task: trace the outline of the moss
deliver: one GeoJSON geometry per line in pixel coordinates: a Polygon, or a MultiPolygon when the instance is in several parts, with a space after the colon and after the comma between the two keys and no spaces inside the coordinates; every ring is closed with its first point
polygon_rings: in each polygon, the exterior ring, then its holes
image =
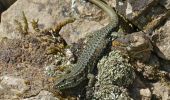
{"type": "Polygon", "coordinates": [[[15,22],[17,26],[16,30],[18,30],[21,34],[25,35],[28,34],[28,28],[29,30],[28,23],[26,16],[24,12],[22,12],[22,17],[23,25],[22,22],[18,21],[19,20],[14,20],[14,22],[15,22]]]}
{"type": "Polygon", "coordinates": [[[24,25],[23,29],[24,33],[26,33],[27,35],[29,27],[28,26],[28,22],[25,14],[24,11],[22,13],[23,19],[22,19],[24,23],[24,25]]]}
{"type": "Polygon", "coordinates": [[[16,30],[20,32],[21,33],[23,33],[23,28],[21,27],[23,27],[21,23],[22,22],[17,21],[19,20],[14,20],[15,23],[17,27],[16,26],[16,30]]]}
{"type": "Polygon", "coordinates": [[[40,32],[40,30],[38,26],[39,19],[35,20],[34,18],[31,23],[32,26],[35,32],[40,32]]]}

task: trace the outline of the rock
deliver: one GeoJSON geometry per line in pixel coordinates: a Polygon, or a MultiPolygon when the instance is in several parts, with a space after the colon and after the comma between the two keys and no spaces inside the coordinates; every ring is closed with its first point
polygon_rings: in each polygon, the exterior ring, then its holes
{"type": "MultiPolygon", "coordinates": [[[[135,60],[140,60],[141,62],[145,62],[149,60],[152,50],[153,52],[153,47],[150,40],[145,34],[144,32],[140,31],[139,32],[135,32],[131,34],[127,34],[127,35],[119,33],[117,35],[118,35],[118,38],[114,39],[113,38],[112,44],[112,48],[114,51],[115,47],[117,50],[118,48],[122,51],[128,52],[128,54],[130,57],[130,59],[135,60]]],[[[116,34],[111,34],[113,35],[112,37],[114,38],[114,35],[116,35],[116,34]]]]}
{"type": "MultiPolygon", "coordinates": [[[[43,33],[40,34],[44,36],[39,36],[36,34],[28,34],[20,39],[10,39],[4,38],[0,43],[0,75],[9,75],[12,77],[16,76],[21,78],[27,81],[26,83],[29,84],[29,88],[30,87],[26,92],[23,90],[25,92],[20,93],[18,98],[20,99],[29,97],[34,96],[40,92],[44,87],[53,86],[53,81],[49,80],[49,77],[45,75],[44,70],[46,70],[45,68],[54,61],[55,63],[55,59],[54,55],[47,54],[49,47],[58,47],[61,43],[57,44],[58,42],[55,44],[54,43],[48,35],[43,35],[43,33]]],[[[9,97],[14,95],[11,94],[9,97]]],[[[60,49],[61,51],[64,49],[60,49]]],[[[6,96],[4,95],[2,94],[2,96],[6,96]]],[[[9,98],[7,99],[11,99],[13,98],[9,98]]],[[[2,87],[4,86],[2,85],[1,85],[2,87]]]]}
{"type": "Polygon", "coordinates": [[[170,24],[170,19],[168,20],[167,21],[163,26],[156,30],[154,34],[155,34],[155,37],[153,38],[157,38],[153,41],[155,41],[156,45],[157,46],[159,50],[156,50],[157,55],[162,58],[166,60],[170,60],[170,44],[169,46],[170,40],[170,33],[169,35],[170,31],[170,28],[169,30],[170,24]]]}
{"type": "Polygon", "coordinates": [[[91,34],[93,34],[89,32],[94,32],[92,31],[102,28],[100,27],[104,27],[102,25],[97,22],[93,21],[91,21],[85,20],[87,21],[80,20],[82,21],[78,20],[73,23],[67,25],[61,29],[60,33],[64,38],[68,44],[75,43],[77,43],[79,39],[84,38],[86,37],[84,36],[87,36],[91,34]],[[91,27],[92,26],[94,27],[91,27]]]}
{"type": "Polygon", "coordinates": [[[158,58],[154,55],[152,54],[148,62],[146,63],[136,62],[136,64],[135,69],[140,73],[144,76],[143,77],[149,80],[157,80],[161,77],[158,77],[161,75],[159,69],[160,68],[160,64],[158,58]]]}
{"type": "Polygon", "coordinates": [[[144,33],[140,31],[141,32],[135,32],[130,35],[130,43],[128,47],[127,47],[129,54],[132,59],[136,59],[142,61],[140,62],[145,62],[149,60],[151,53],[153,49],[153,47],[150,40],[144,33]]]}
{"type": "MultiPolygon", "coordinates": [[[[16,0],[0,0],[0,16],[1,14],[1,13],[11,6],[16,0]]],[[[1,15],[0,18],[1,20],[1,15]]]]}
{"type": "Polygon", "coordinates": [[[151,100],[151,98],[152,94],[151,96],[151,91],[147,88],[145,89],[140,89],[141,100],[151,100]]]}
{"type": "MultiPolygon", "coordinates": [[[[170,73],[170,61],[166,60],[163,60],[159,63],[162,65],[160,65],[162,69],[163,69],[169,73],[170,73]]],[[[170,80],[170,76],[168,74],[168,76],[170,80]]]]}
{"type": "Polygon", "coordinates": [[[1,7],[2,5],[4,9],[5,10],[10,7],[13,3],[17,1],[18,0],[0,0],[1,7]]]}
{"type": "Polygon", "coordinates": [[[0,78],[0,98],[3,99],[13,99],[11,98],[15,99],[19,97],[19,95],[24,93],[30,89],[29,85],[27,84],[26,80],[19,78],[18,78],[11,76],[3,76],[1,77],[0,78]]]}
{"type": "MultiPolygon", "coordinates": [[[[71,10],[70,3],[71,5],[71,0],[62,0],[64,1],[56,0],[45,0],[29,1],[17,0],[9,9],[2,14],[2,18],[0,26],[0,37],[16,38],[20,38],[21,34],[16,30],[17,26],[14,20],[17,20],[21,22],[23,21],[22,18],[22,12],[23,10],[25,14],[28,21],[29,28],[28,31],[30,32],[34,32],[30,23],[33,20],[39,19],[38,25],[41,30],[49,28],[55,25],[60,21],[67,17],[71,17],[71,10]]],[[[83,17],[83,21],[80,17],[74,24],[63,27],[62,31],[60,33],[64,38],[67,42],[69,44],[73,42],[75,42],[80,38],[84,37],[87,32],[91,32],[94,30],[100,29],[102,27],[108,23],[108,17],[106,18],[105,19],[102,11],[101,13],[102,10],[95,6],[89,3],[83,3],[78,6],[78,9],[80,13],[81,17],[83,17]],[[95,18],[94,18],[90,16],[95,16],[95,18]],[[96,22],[96,21],[100,21],[101,22],[96,22]],[[93,28],[91,27],[92,25],[93,27],[93,28]],[[90,19],[91,21],[88,20],[90,19]]]]}
{"type": "Polygon", "coordinates": [[[153,90],[152,88],[153,93],[155,96],[156,97],[160,97],[158,98],[162,100],[166,100],[170,99],[170,94],[169,96],[170,92],[170,89],[168,84],[167,86],[165,82],[165,84],[163,83],[158,82],[154,84],[153,85],[153,90]]]}
{"type": "Polygon", "coordinates": [[[38,19],[39,20],[38,25],[41,30],[46,29],[51,27],[58,23],[58,21],[59,21],[65,18],[70,16],[69,7],[70,9],[70,0],[38,0],[34,1],[30,0],[22,1],[24,0],[17,0],[9,9],[2,14],[1,22],[0,27],[0,37],[17,38],[18,38],[22,35],[16,30],[16,26],[17,26],[14,20],[19,20],[17,21],[23,22],[22,17],[22,12],[24,12],[28,21],[29,27],[29,32],[34,32],[30,23],[34,18],[34,20],[38,19]]]}
{"type": "Polygon", "coordinates": [[[139,100],[137,99],[142,98],[141,96],[143,95],[140,94],[140,90],[143,89],[147,89],[148,88],[142,80],[139,80],[141,79],[137,76],[135,80],[134,81],[134,82],[130,88],[129,91],[129,95],[135,100],[139,100]]]}
{"type": "Polygon", "coordinates": [[[161,4],[165,7],[167,8],[165,9],[170,9],[170,0],[161,0],[160,3],[161,4]]]}
{"type": "Polygon", "coordinates": [[[41,92],[37,95],[33,97],[22,99],[23,100],[61,100],[53,95],[55,94],[53,94],[48,91],[42,90],[43,91],[39,91],[41,92]]]}
{"type": "Polygon", "coordinates": [[[167,20],[165,19],[169,17],[169,10],[168,12],[166,8],[168,8],[169,3],[169,0],[136,0],[119,0],[113,1],[115,0],[110,0],[110,5],[111,3],[113,7],[115,7],[119,14],[126,18],[127,19],[141,30],[145,30],[145,32],[149,34],[153,32],[155,28],[157,28],[160,24],[161,22],[167,20]],[[161,5],[160,3],[161,1],[161,5]],[[163,7],[164,6],[166,7],[163,7]]]}
{"type": "Polygon", "coordinates": [[[148,7],[150,7],[156,4],[158,0],[140,0],[134,1],[136,0],[130,0],[122,1],[124,0],[119,1],[117,0],[115,7],[119,12],[121,14],[128,18],[130,20],[132,20],[136,18],[137,16],[138,18],[140,14],[144,12],[144,10],[148,9],[148,7]]]}
{"type": "Polygon", "coordinates": [[[77,43],[79,39],[84,38],[89,35],[93,33],[92,32],[101,28],[108,24],[109,20],[108,22],[108,17],[101,9],[97,7],[93,4],[88,3],[90,2],[84,3],[86,2],[80,3],[77,1],[75,2],[78,2],[77,7],[78,11],[78,15],[76,16],[79,16],[75,22],[67,25],[61,29],[60,33],[64,38],[68,44],[75,43],[77,43]]]}

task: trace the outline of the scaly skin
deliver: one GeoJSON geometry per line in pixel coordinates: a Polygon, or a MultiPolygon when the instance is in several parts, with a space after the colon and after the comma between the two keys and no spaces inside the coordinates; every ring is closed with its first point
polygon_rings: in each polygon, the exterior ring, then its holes
{"type": "Polygon", "coordinates": [[[109,34],[113,31],[112,30],[116,28],[118,24],[118,19],[116,14],[114,10],[109,6],[100,0],[87,0],[90,2],[96,5],[106,12],[107,12],[110,17],[110,23],[104,27],[99,30],[93,32],[90,34],[93,34],[88,40],[86,45],[84,49],[79,57],[77,62],[73,67],[70,73],[69,73],[62,77],[57,82],[54,87],[55,88],[58,90],[62,90],[71,88],[76,86],[80,84],[83,80],[87,79],[87,75],[92,72],[94,65],[94,64],[97,60],[97,59],[100,55],[105,47],[108,43],[109,42],[108,39],[109,34]]]}

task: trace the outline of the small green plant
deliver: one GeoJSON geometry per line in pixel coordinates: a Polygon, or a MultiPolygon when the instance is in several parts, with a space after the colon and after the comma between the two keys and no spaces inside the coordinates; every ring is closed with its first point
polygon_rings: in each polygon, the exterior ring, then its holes
{"type": "Polygon", "coordinates": [[[39,19],[35,20],[34,18],[31,23],[32,27],[33,27],[34,31],[39,32],[40,32],[40,30],[38,26],[39,19]]]}
{"type": "Polygon", "coordinates": [[[29,30],[28,23],[27,19],[24,12],[23,10],[22,15],[23,25],[22,22],[18,21],[19,20],[14,20],[17,26],[17,28],[16,29],[21,33],[24,35],[28,34],[28,28],[29,30]]]}

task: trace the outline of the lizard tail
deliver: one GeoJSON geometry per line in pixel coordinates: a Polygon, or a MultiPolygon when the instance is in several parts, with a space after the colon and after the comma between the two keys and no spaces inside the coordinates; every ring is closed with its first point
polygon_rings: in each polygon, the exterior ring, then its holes
{"type": "Polygon", "coordinates": [[[115,23],[117,26],[118,22],[118,18],[115,11],[112,9],[113,8],[109,6],[101,0],[87,0],[90,2],[94,4],[102,9],[110,16],[110,20],[115,22],[112,23],[115,23]]]}

